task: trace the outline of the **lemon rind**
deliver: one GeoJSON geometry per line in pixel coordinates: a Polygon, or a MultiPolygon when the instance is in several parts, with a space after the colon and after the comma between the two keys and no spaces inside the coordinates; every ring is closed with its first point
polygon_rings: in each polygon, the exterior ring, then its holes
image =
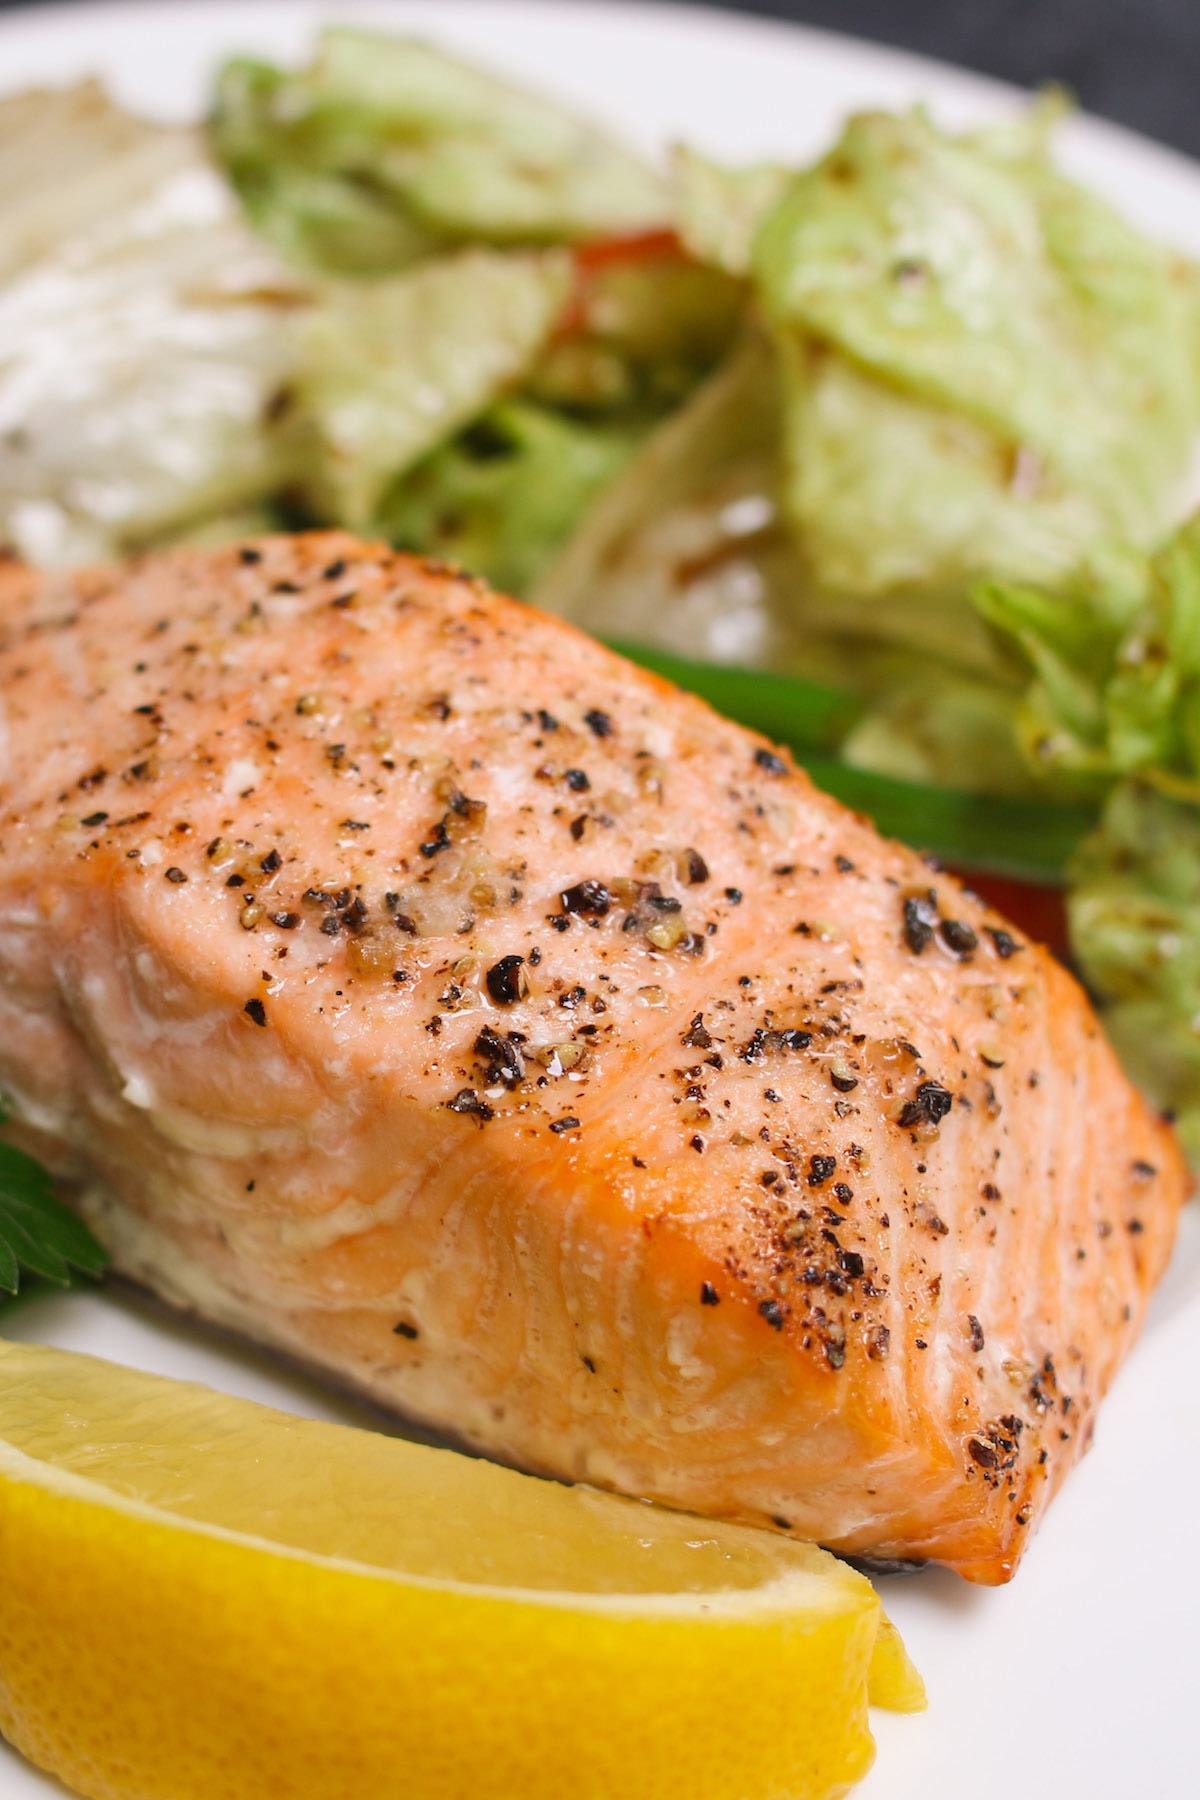
{"type": "MultiPolygon", "coordinates": [[[[109,1489],[104,1484],[59,1467],[0,1440],[0,1482],[12,1482],[144,1521],[159,1528],[182,1532],[357,1577],[423,1590],[511,1605],[532,1606],[608,1615],[748,1621],[791,1615],[801,1624],[806,1615],[816,1621],[848,1610],[871,1610],[880,1604],[868,1581],[849,1568],[834,1565],[825,1576],[803,1568],[786,1569],[762,1586],[707,1590],[702,1593],[576,1593],[465,1582],[378,1567],[361,1561],[308,1550],[207,1521],[194,1520],[109,1489]]],[[[787,1548],[781,1543],[781,1561],[787,1548]]]]}

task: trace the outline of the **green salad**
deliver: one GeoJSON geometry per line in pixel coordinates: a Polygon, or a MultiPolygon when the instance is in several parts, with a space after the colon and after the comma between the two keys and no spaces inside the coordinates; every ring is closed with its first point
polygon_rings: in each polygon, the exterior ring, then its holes
{"type": "Polygon", "coordinates": [[[688,145],[652,164],[567,109],[424,43],[338,26],[300,70],[235,58],[217,73],[206,128],[181,131],[128,117],[94,86],[20,96],[0,107],[0,537],[17,553],[49,564],[274,528],[340,524],[464,566],[583,625],[794,747],[822,786],[961,868],[1065,888],[1072,952],[1130,1066],[1200,1155],[1200,527],[1182,522],[1200,423],[1200,283],[1195,269],[1058,171],[1051,151],[1062,102],[1047,98],[1003,127],[951,136],[922,111],[854,116],[811,166],[723,167],[688,145]]]}

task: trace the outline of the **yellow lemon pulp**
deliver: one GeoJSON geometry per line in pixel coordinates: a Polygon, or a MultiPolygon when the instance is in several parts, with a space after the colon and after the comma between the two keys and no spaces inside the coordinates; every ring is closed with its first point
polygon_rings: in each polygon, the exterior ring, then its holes
{"type": "Polygon", "coordinates": [[[919,1684],[867,1581],[819,1549],[521,1475],[446,1451],[296,1418],[203,1389],[42,1347],[0,1343],[0,1728],[18,1749],[93,1800],[575,1800],[820,1800],[843,1793],[871,1764],[867,1693],[877,1646],[880,1699],[904,1708],[920,1704],[919,1684]]]}

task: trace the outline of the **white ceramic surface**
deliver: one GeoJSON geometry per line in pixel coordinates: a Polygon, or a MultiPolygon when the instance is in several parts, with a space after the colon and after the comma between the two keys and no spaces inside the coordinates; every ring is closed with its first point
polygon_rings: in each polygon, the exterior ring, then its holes
{"type": "MultiPolygon", "coordinates": [[[[1200,1790],[1191,1708],[1197,1691],[1196,1616],[1200,1609],[1200,1566],[1191,1537],[1200,1484],[1200,1211],[1194,1208],[1146,1334],[1101,1417],[1095,1448],[1056,1504],[1012,1587],[988,1593],[934,1571],[883,1582],[884,1598],[929,1682],[930,1710],[917,1720],[875,1715],[880,1757],[858,1794],[872,1800],[1188,1800],[1200,1790]]],[[[583,105],[649,148],[681,135],[734,159],[773,154],[796,161],[822,147],[849,108],[928,101],[939,118],[959,126],[1004,115],[1017,97],[996,83],[855,41],[688,7],[532,0],[400,0],[374,5],[162,0],[160,4],[39,7],[0,20],[0,89],[102,73],[127,102],[165,116],[190,117],[202,106],[211,64],[228,49],[301,55],[318,20],[349,16],[378,18],[458,45],[583,105]]],[[[318,1416],[359,1421],[367,1416],[260,1356],[128,1298],[76,1293],[14,1309],[5,1330],[193,1379],[318,1416]]],[[[1200,255],[1200,167],[1117,128],[1078,118],[1063,131],[1062,159],[1148,227],[1200,255]]],[[[57,1790],[0,1748],[0,1800],[43,1800],[57,1790]]]]}

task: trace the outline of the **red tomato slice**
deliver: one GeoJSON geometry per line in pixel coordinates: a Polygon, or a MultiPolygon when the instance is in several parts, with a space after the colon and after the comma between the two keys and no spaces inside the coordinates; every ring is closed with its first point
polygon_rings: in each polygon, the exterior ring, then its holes
{"type": "Polygon", "coordinates": [[[680,258],[684,254],[677,233],[669,227],[599,239],[578,247],[574,254],[577,269],[584,275],[617,263],[638,263],[666,258],[680,258]]]}

